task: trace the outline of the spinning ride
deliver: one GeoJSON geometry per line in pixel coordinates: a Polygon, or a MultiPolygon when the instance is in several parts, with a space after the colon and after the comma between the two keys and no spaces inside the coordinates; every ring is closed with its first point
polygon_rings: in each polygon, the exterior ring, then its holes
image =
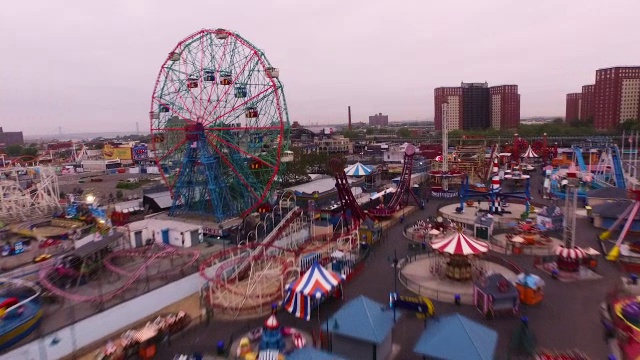
{"type": "Polygon", "coordinates": [[[264,53],[239,35],[224,29],[209,30],[203,29],[187,37],[176,45],[161,67],[152,96],[150,114],[153,148],[161,174],[172,193],[173,201],[171,213],[193,212],[211,215],[219,221],[237,216],[246,216],[267,200],[272,190],[274,182],[283,169],[282,153],[287,150],[289,125],[285,99],[279,78],[279,70],[271,66],[264,53]]]}

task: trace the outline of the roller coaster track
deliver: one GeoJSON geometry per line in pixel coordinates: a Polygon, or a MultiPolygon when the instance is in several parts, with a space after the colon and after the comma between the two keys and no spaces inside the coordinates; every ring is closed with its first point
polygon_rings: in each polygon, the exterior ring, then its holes
{"type": "MultiPolygon", "coordinates": [[[[290,211],[270,233],[266,236],[264,240],[255,247],[247,247],[245,248],[249,253],[245,260],[241,260],[241,264],[234,265],[235,269],[232,275],[227,278],[237,278],[249,269],[251,264],[261,259],[265,254],[268,249],[275,248],[273,245],[293,223],[297,219],[302,215],[302,209],[296,206],[290,211]]],[[[200,272],[201,276],[209,281],[217,282],[219,279],[212,278],[207,275],[205,269],[212,265],[214,260],[218,259],[220,256],[213,256],[205,261],[200,268],[200,272]]]]}
{"type": "Polygon", "coordinates": [[[412,145],[408,145],[405,152],[403,164],[403,169],[397,189],[389,203],[385,206],[381,208],[370,209],[368,213],[373,216],[378,217],[387,217],[392,215],[404,206],[408,204],[408,199],[410,195],[418,205],[420,202],[414,193],[411,189],[411,184],[413,161],[415,151],[415,147],[412,145]]]}
{"type": "Polygon", "coordinates": [[[115,273],[125,276],[130,276],[135,272],[128,271],[113,264],[113,259],[121,257],[129,257],[152,258],[156,254],[160,255],[154,259],[160,259],[178,256],[186,256],[190,255],[191,257],[186,264],[171,271],[177,273],[187,269],[196,263],[199,258],[200,254],[198,251],[193,250],[181,251],[175,248],[167,247],[161,247],[162,251],[158,253],[151,253],[149,247],[144,247],[142,248],[120,250],[109,254],[103,261],[105,268],[115,273]]]}
{"type": "MultiPolygon", "coordinates": [[[[40,269],[39,278],[40,284],[52,293],[57,296],[63,297],[78,302],[105,302],[121,294],[134,284],[156,260],[174,256],[180,256],[185,254],[173,248],[168,247],[151,255],[145,254],[148,259],[135,271],[131,273],[116,267],[109,262],[104,262],[110,264],[107,268],[118,273],[129,277],[125,283],[115,290],[98,296],[93,296],[70,293],[59,288],[49,280],[50,273],[56,269],[53,266],[40,269]]],[[[126,252],[133,256],[141,256],[141,249],[136,249],[140,251],[132,250],[126,252]]],[[[198,255],[194,250],[194,254],[189,266],[196,262],[198,255]]],[[[123,256],[121,253],[117,255],[123,256]]]]}

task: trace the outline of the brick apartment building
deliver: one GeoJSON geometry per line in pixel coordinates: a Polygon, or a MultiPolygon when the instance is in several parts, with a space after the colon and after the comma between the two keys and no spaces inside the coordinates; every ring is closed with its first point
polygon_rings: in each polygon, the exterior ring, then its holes
{"type": "Polygon", "coordinates": [[[520,96],[517,85],[502,85],[489,88],[491,99],[491,127],[498,130],[502,129],[517,128],[520,120],[520,96]]]}
{"type": "Polygon", "coordinates": [[[388,126],[389,122],[388,115],[384,115],[380,113],[370,116],[369,117],[369,125],[372,126],[388,126]]]}
{"type": "Polygon", "coordinates": [[[517,85],[503,85],[491,87],[486,83],[461,83],[461,87],[441,87],[434,89],[434,99],[435,111],[434,122],[436,131],[442,130],[443,116],[449,130],[463,129],[464,130],[494,128],[498,129],[515,128],[519,125],[520,117],[520,98],[517,85]]]}
{"type": "Polygon", "coordinates": [[[582,93],[570,93],[566,95],[566,113],[565,118],[567,122],[581,119],[582,93]]]}
{"type": "Polygon", "coordinates": [[[4,147],[14,145],[24,145],[24,141],[23,134],[22,132],[4,132],[2,127],[0,127],[0,147],[4,147]]]}
{"type": "Polygon", "coordinates": [[[594,115],[595,105],[595,99],[594,101],[595,93],[595,84],[587,85],[582,86],[581,100],[580,107],[580,115],[579,120],[586,120],[593,119],[594,115]]]}
{"type": "MultiPolygon", "coordinates": [[[[640,119],[640,66],[628,66],[605,68],[596,70],[596,79],[595,84],[582,86],[580,107],[577,119],[584,120],[593,119],[594,128],[601,130],[614,128],[620,123],[632,119],[640,119]]],[[[569,93],[567,99],[567,121],[574,120],[568,116],[575,110],[568,108],[576,105],[569,102],[569,93]]]]}
{"type": "Polygon", "coordinates": [[[434,90],[435,110],[434,123],[436,131],[442,131],[443,116],[446,116],[445,122],[448,130],[454,130],[461,129],[462,103],[462,87],[441,87],[434,90]]]}

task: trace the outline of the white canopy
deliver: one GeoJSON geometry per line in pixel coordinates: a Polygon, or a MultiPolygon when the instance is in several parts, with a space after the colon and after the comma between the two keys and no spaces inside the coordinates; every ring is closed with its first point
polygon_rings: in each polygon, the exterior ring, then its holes
{"type": "Polygon", "coordinates": [[[532,150],[531,145],[529,145],[526,152],[521,156],[524,158],[538,158],[539,156],[532,150]]]}

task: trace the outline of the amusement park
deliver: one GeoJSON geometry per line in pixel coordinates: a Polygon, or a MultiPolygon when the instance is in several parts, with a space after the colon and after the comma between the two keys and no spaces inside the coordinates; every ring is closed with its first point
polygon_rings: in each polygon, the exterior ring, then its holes
{"type": "Polygon", "coordinates": [[[450,140],[445,124],[439,144],[404,143],[395,147],[398,159],[393,174],[377,163],[331,155],[324,174],[314,174],[309,182],[287,187],[280,185],[294,159],[290,124],[281,73],[258,47],[234,31],[219,28],[199,30],[184,38],[157,60],[160,65],[152,90],[148,115],[151,137],[149,152],[163,189],[143,192],[144,199],[114,203],[91,192],[61,195],[58,173],[43,161],[19,162],[0,169],[2,258],[0,280],[0,357],[10,359],[388,359],[636,359],[640,357],[640,237],[640,190],[630,168],[639,146],[623,136],[602,142],[585,141],[564,149],[546,138],[526,139],[519,136],[495,142],[479,135],[450,140]],[[425,156],[423,144],[439,150],[432,158],[425,156]]]}

